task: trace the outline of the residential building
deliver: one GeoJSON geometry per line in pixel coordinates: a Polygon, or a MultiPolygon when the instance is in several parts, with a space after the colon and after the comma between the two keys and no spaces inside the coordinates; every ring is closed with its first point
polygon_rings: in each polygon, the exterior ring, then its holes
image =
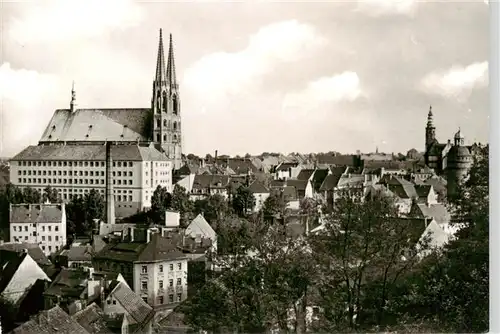
{"type": "Polygon", "coordinates": [[[25,242],[38,244],[44,253],[48,255],[61,249],[66,245],[66,218],[65,203],[60,204],[24,204],[10,205],[10,242],[25,242]]]}
{"type": "Polygon", "coordinates": [[[228,198],[228,189],[231,181],[229,175],[208,175],[204,174],[202,175],[195,175],[192,185],[192,189],[190,195],[190,200],[195,200],[204,199],[212,195],[218,194],[224,197],[224,198],[228,198]]]}
{"type": "Polygon", "coordinates": [[[52,265],[50,261],[45,254],[41,249],[37,243],[14,242],[10,242],[4,243],[0,240],[0,250],[4,250],[16,252],[27,252],[34,261],[42,268],[52,265]]]}
{"type": "Polygon", "coordinates": [[[275,179],[278,180],[283,180],[291,178],[296,178],[302,169],[302,167],[298,164],[300,163],[292,162],[283,162],[278,165],[275,169],[275,179]]]}
{"type": "Polygon", "coordinates": [[[95,269],[121,273],[132,288],[142,299],[154,308],[168,308],[173,307],[187,298],[187,257],[178,249],[176,240],[148,231],[146,242],[137,240],[129,241],[111,242],[93,257],[93,264],[95,269]]]}
{"type": "Polygon", "coordinates": [[[43,280],[50,281],[50,279],[44,271],[27,252],[16,252],[4,250],[0,250],[0,296],[14,302],[12,303],[17,303],[34,283],[38,280],[43,280]]]}
{"type": "Polygon", "coordinates": [[[59,265],[69,268],[92,268],[92,254],[94,253],[93,249],[91,245],[87,245],[77,246],[72,245],[69,249],[65,249],[60,252],[57,256],[59,265]]]}
{"type": "Polygon", "coordinates": [[[195,242],[200,243],[202,239],[209,239],[212,245],[211,250],[215,252],[217,251],[217,235],[214,230],[206,220],[202,214],[198,214],[191,222],[187,227],[185,231],[184,230],[185,235],[195,239],[195,242]]]}
{"type": "Polygon", "coordinates": [[[258,181],[255,181],[250,184],[249,188],[253,195],[255,199],[255,203],[254,212],[257,212],[261,210],[266,200],[270,195],[270,191],[262,182],[258,181]]]}

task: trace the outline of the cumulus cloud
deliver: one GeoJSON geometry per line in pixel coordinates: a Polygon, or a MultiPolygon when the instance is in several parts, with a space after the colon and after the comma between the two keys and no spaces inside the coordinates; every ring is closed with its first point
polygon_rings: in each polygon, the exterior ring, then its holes
{"type": "Polygon", "coordinates": [[[287,94],[284,99],[282,111],[290,115],[290,110],[295,110],[300,114],[309,112],[328,103],[334,103],[342,101],[353,101],[361,96],[360,80],[356,72],[347,71],[340,74],[320,78],[309,83],[305,89],[301,91],[287,94]]]}
{"type": "Polygon", "coordinates": [[[52,112],[47,106],[52,104],[57,98],[57,93],[60,88],[60,83],[57,77],[52,75],[24,69],[13,69],[9,63],[3,63],[0,67],[0,100],[2,101],[1,110],[2,115],[0,132],[2,134],[0,151],[4,156],[4,148],[16,149],[30,143],[28,141],[41,132],[40,124],[46,124],[48,118],[52,112]]]}
{"type": "Polygon", "coordinates": [[[464,67],[459,66],[455,66],[446,71],[439,71],[430,73],[423,78],[421,82],[421,86],[423,90],[429,93],[443,96],[448,98],[452,97],[461,99],[468,96],[474,88],[486,87],[488,84],[488,61],[476,62],[464,67]]]}
{"type": "Polygon", "coordinates": [[[138,24],[145,17],[142,9],[137,3],[131,0],[76,0],[72,1],[62,0],[57,0],[33,4],[24,14],[8,23],[9,29],[8,35],[14,40],[21,44],[32,42],[40,43],[65,40],[77,37],[90,37],[98,35],[108,28],[127,28],[138,24]]]}
{"type": "Polygon", "coordinates": [[[357,10],[373,16],[392,15],[396,14],[399,15],[412,15],[416,9],[417,1],[415,0],[359,0],[357,4],[357,10]]]}
{"type": "Polygon", "coordinates": [[[195,63],[185,71],[183,84],[187,87],[208,97],[217,98],[229,94],[236,94],[243,91],[256,79],[272,71],[275,63],[297,61],[304,55],[325,44],[326,40],[317,34],[314,27],[294,20],[277,23],[264,27],[250,37],[247,47],[243,50],[234,53],[220,52],[207,55],[195,63]]]}

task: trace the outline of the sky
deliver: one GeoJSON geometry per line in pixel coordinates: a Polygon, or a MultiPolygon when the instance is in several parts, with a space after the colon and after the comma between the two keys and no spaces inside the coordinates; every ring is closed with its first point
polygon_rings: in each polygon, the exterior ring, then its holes
{"type": "Polygon", "coordinates": [[[463,2],[420,2],[409,0],[375,0],[331,2],[276,2],[264,1],[227,2],[204,1],[178,2],[138,2],[123,0],[66,1],[0,2],[1,41],[0,48],[0,156],[12,156],[28,145],[36,145],[55,109],[69,108],[72,81],[75,81],[76,99],[79,108],[150,107],[160,28],[173,35],[177,75],[179,81],[183,130],[183,149],[185,153],[256,154],[263,152],[373,152],[377,148],[383,152],[405,152],[414,147],[423,151],[427,113],[432,104],[437,138],[444,143],[460,128],[467,143],[486,142],[488,137],[488,61],[489,39],[488,5],[482,0],[463,2]]]}

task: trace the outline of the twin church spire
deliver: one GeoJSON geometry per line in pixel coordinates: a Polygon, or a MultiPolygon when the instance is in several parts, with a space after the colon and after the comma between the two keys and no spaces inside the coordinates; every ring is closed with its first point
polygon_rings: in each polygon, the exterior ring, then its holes
{"type": "Polygon", "coordinates": [[[157,59],[155,79],[156,82],[166,82],[168,87],[176,89],[178,86],[176,78],[175,63],[172,34],[170,34],[169,39],[169,46],[167,64],[165,68],[164,46],[163,41],[162,29],[160,29],[159,38],[159,42],[157,59]]]}

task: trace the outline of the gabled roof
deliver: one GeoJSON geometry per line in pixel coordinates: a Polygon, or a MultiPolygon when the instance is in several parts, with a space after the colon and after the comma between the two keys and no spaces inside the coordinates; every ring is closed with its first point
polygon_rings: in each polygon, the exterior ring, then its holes
{"type": "Polygon", "coordinates": [[[61,255],[64,255],[68,257],[68,261],[91,261],[93,252],[92,246],[88,245],[84,245],[86,246],[72,246],[69,250],[65,250],[61,255]]]}
{"type": "Polygon", "coordinates": [[[269,191],[262,182],[256,181],[254,181],[249,187],[250,191],[255,194],[256,193],[269,193],[269,191]]]}
{"type": "Polygon", "coordinates": [[[433,204],[429,205],[421,203],[418,203],[416,206],[418,210],[417,212],[418,216],[423,217],[429,217],[435,219],[439,225],[444,225],[448,224],[451,220],[451,216],[448,210],[445,205],[441,204],[433,204]]]}
{"type": "Polygon", "coordinates": [[[429,194],[433,188],[432,185],[427,185],[423,184],[425,185],[415,185],[414,187],[418,196],[418,198],[426,198],[430,195],[429,194]]]}
{"type": "Polygon", "coordinates": [[[426,180],[425,179],[425,184],[432,185],[435,191],[438,192],[442,192],[446,193],[447,191],[447,181],[441,177],[432,177],[426,180]]]}
{"type": "Polygon", "coordinates": [[[284,162],[279,165],[278,166],[276,169],[277,173],[279,171],[286,171],[290,168],[294,168],[298,166],[299,164],[296,162],[284,162]]]}
{"type": "Polygon", "coordinates": [[[198,214],[191,222],[185,230],[185,234],[194,237],[199,236],[211,239],[211,240],[215,240],[217,236],[216,233],[210,225],[201,214],[198,214]]]}
{"type": "Polygon", "coordinates": [[[87,286],[87,280],[89,276],[89,273],[80,269],[73,269],[63,268],[45,292],[45,294],[55,296],[68,296],[77,297],[81,295],[87,286]]]}
{"type": "Polygon", "coordinates": [[[285,186],[286,182],[283,180],[272,180],[270,186],[272,188],[280,188],[285,186]]]}
{"type": "Polygon", "coordinates": [[[331,191],[335,189],[336,188],[341,177],[342,176],[336,173],[334,173],[327,176],[320,187],[320,191],[331,191]]]}
{"type": "Polygon", "coordinates": [[[51,309],[46,311],[42,311],[31,319],[20,326],[11,331],[12,334],[51,334],[55,333],[68,334],[88,334],[90,333],[74,319],[72,318],[58,306],[56,306],[51,309]]]}
{"type": "Polygon", "coordinates": [[[302,169],[297,176],[297,179],[300,180],[308,180],[312,177],[315,172],[315,169],[302,169]]]}
{"type": "Polygon", "coordinates": [[[6,287],[7,287],[17,271],[22,263],[28,255],[27,252],[19,252],[4,250],[0,250],[0,293],[2,293],[6,287]]]}
{"type": "Polygon", "coordinates": [[[297,189],[298,190],[304,190],[306,189],[308,184],[310,184],[310,181],[306,179],[307,180],[289,179],[287,180],[286,181],[286,186],[289,187],[293,187],[297,189]]]}
{"type": "Polygon", "coordinates": [[[10,223],[50,223],[52,224],[57,223],[61,223],[62,215],[62,204],[17,204],[11,206],[10,215],[10,223]]]}
{"type": "Polygon", "coordinates": [[[116,286],[112,290],[110,293],[122,306],[129,315],[130,315],[129,320],[133,324],[145,324],[148,320],[153,318],[154,314],[154,310],[126,285],[121,282],[115,282],[116,286]]]}
{"type": "Polygon", "coordinates": [[[362,187],[365,179],[364,175],[360,175],[356,174],[354,175],[350,174],[352,175],[342,175],[339,180],[337,187],[362,187]]]}
{"type": "Polygon", "coordinates": [[[95,334],[112,334],[112,331],[108,329],[103,310],[99,306],[93,303],[84,309],[72,315],[72,318],[75,320],[90,333],[95,334]]]}
{"type": "Polygon", "coordinates": [[[225,175],[195,175],[193,183],[193,189],[197,189],[218,188],[226,188],[228,185],[230,180],[229,176],[225,175]]]}
{"type": "Polygon", "coordinates": [[[318,191],[326,178],[329,175],[330,171],[329,169],[316,169],[313,175],[312,182],[313,187],[315,191],[318,191]]]}
{"type": "Polygon", "coordinates": [[[6,243],[0,244],[0,250],[5,250],[17,252],[23,252],[25,249],[34,261],[35,260],[39,265],[50,265],[51,263],[47,257],[40,248],[38,244],[32,243],[22,243],[10,242],[6,243]]]}
{"type": "Polygon", "coordinates": [[[417,199],[418,195],[415,189],[414,185],[409,184],[411,185],[389,185],[388,188],[390,190],[397,196],[402,199],[413,199],[413,198],[417,199]]]}
{"type": "Polygon", "coordinates": [[[145,141],[149,139],[147,118],[150,108],[124,109],[78,109],[73,112],[68,109],[64,109],[56,110],[53,115],[39,141],[136,141],[138,140],[145,141]]]}

